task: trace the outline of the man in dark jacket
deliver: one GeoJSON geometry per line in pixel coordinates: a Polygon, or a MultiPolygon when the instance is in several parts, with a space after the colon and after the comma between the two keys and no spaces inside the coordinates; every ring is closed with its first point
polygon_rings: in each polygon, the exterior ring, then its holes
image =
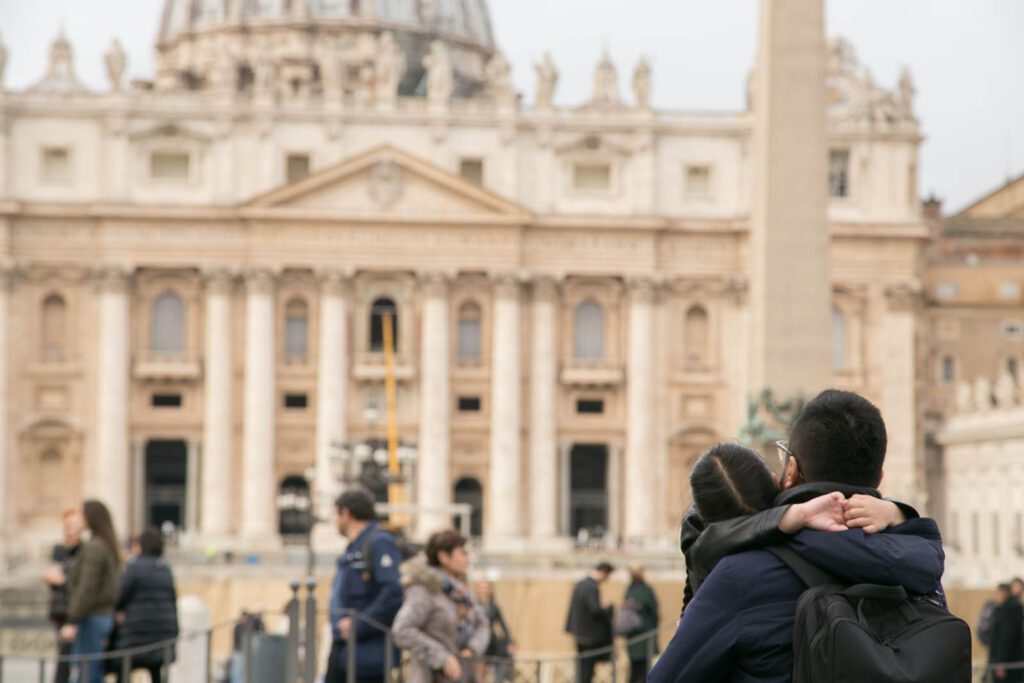
{"type": "MultiPolygon", "coordinates": [[[[356,640],[356,681],[379,681],[384,679],[385,633],[369,622],[354,617],[346,611],[353,610],[387,628],[391,627],[403,599],[403,590],[400,584],[399,569],[402,557],[394,538],[376,524],[373,498],[363,490],[352,490],[342,494],[336,502],[336,522],[339,532],[349,540],[348,546],[339,560],[330,600],[330,621],[334,635],[324,682],[329,683],[345,682],[348,662],[348,641],[351,636],[356,640]]],[[[398,663],[398,654],[395,650],[392,661],[398,663]]]]}
{"type": "MultiPolygon", "coordinates": [[[[784,563],[766,550],[752,550],[721,559],[695,594],[674,637],[650,675],[650,682],[699,683],[788,683],[792,677],[792,645],[796,603],[806,587],[784,563]]],[[[884,423],[877,408],[855,393],[827,390],[806,405],[790,435],[782,477],[783,492],[774,503],[783,507],[838,490],[848,497],[859,494],[880,497],[876,488],[881,480],[887,440],[884,423]]],[[[932,520],[914,519],[869,538],[859,527],[836,533],[806,531],[772,540],[786,542],[805,558],[845,581],[903,585],[911,593],[938,593],[944,560],[937,526],[932,520]]],[[[777,533],[778,520],[762,519],[764,537],[777,533]]],[[[857,520],[846,520],[852,528],[857,520]]]]}
{"type": "MultiPolygon", "coordinates": [[[[67,588],[67,580],[80,544],[83,521],[81,513],[76,507],[64,511],[63,522],[64,542],[53,547],[51,558],[55,565],[44,572],[43,579],[50,589],[49,616],[58,633],[67,621],[67,617],[69,598],[67,588]]],[[[70,663],[63,661],[57,664],[55,683],[67,683],[70,679],[70,663]]],[[[72,643],[57,637],[58,655],[67,656],[72,654],[72,643]]]]}
{"type": "Polygon", "coordinates": [[[657,652],[658,644],[658,628],[660,620],[658,600],[651,586],[646,582],[644,567],[637,562],[629,566],[631,582],[625,594],[622,609],[620,613],[620,619],[627,608],[635,610],[640,619],[638,627],[631,633],[625,634],[628,640],[636,640],[627,647],[630,665],[629,679],[630,683],[643,683],[647,677],[651,661],[651,656],[657,652]],[[650,634],[647,638],[638,639],[640,635],[650,634]]]}
{"type": "MultiPolygon", "coordinates": [[[[156,644],[175,639],[179,632],[176,589],[170,567],[162,557],[164,545],[163,535],[154,527],[148,527],[139,536],[140,554],[126,565],[120,581],[121,594],[117,609],[118,633],[115,649],[127,649],[156,644]]],[[[174,652],[172,648],[157,648],[134,655],[131,659],[131,669],[142,668],[148,670],[153,683],[160,683],[162,666],[173,662],[174,652]]],[[[123,669],[119,660],[111,663],[117,672],[119,681],[123,669]]]]}
{"type": "MultiPolygon", "coordinates": [[[[578,653],[582,653],[612,645],[612,606],[602,607],[600,602],[599,585],[608,579],[614,569],[608,562],[600,562],[589,576],[576,584],[572,594],[565,630],[574,637],[578,653]]],[[[577,659],[576,678],[577,683],[591,683],[596,662],[610,657],[606,656],[589,656],[577,659]]]]}
{"type": "Polygon", "coordinates": [[[989,652],[989,680],[999,683],[1019,683],[1024,680],[1024,669],[1003,667],[999,664],[1018,663],[1024,660],[1024,610],[1018,597],[1012,593],[1011,585],[1001,584],[997,590],[997,604],[992,618],[991,641],[989,652]]]}

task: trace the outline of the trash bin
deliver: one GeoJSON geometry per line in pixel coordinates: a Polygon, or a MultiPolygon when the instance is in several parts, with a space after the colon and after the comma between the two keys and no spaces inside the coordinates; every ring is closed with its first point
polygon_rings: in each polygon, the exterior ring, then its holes
{"type": "MultiPolygon", "coordinates": [[[[253,636],[252,643],[252,660],[253,670],[251,683],[280,683],[285,680],[286,670],[286,655],[287,641],[284,635],[274,635],[258,634],[253,636]]],[[[235,651],[232,655],[231,674],[231,683],[247,683],[245,676],[245,662],[244,653],[235,651]]]]}

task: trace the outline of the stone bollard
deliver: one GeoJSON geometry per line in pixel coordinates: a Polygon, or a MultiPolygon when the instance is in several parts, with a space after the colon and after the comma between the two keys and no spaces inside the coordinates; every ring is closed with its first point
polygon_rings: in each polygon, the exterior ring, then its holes
{"type": "Polygon", "coordinates": [[[195,596],[182,596],[178,601],[179,641],[176,650],[176,660],[170,670],[170,680],[179,681],[209,681],[210,643],[211,635],[210,630],[212,625],[210,613],[201,599],[195,596]]]}

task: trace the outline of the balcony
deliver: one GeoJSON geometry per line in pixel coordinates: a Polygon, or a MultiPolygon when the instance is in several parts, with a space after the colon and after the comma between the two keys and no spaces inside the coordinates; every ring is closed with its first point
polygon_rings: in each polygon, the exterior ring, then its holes
{"type": "Polygon", "coordinates": [[[616,386],[624,383],[624,370],[620,364],[606,361],[583,361],[574,359],[563,362],[560,378],[563,385],[586,387],[604,386],[616,386]]]}
{"type": "Polygon", "coordinates": [[[136,357],[133,368],[133,375],[135,379],[150,381],[189,381],[198,380],[202,374],[201,362],[197,355],[189,354],[173,354],[150,352],[143,352],[136,357]]]}
{"type": "MultiPolygon", "coordinates": [[[[370,353],[357,353],[353,369],[353,376],[357,381],[368,382],[380,382],[384,381],[386,373],[384,357],[383,353],[370,353]]],[[[403,355],[397,355],[394,360],[394,375],[397,381],[411,381],[415,376],[415,368],[411,361],[403,355]]]]}

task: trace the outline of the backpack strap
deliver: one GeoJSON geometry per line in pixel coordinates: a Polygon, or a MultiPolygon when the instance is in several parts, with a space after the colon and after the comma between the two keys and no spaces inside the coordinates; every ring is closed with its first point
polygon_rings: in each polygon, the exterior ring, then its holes
{"type": "Polygon", "coordinates": [[[366,565],[366,569],[363,574],[364,581],[368,583],[375,581],[375,569],[373,561],[372,547],[374,541],[381,531],[375,530],[367,535],[362,544],[361,549],[361,554],[366,565]]]}
{"type": "Polygon", "coordinates": [[[790,568],[808,588],[830,585],[846,586],[850,584],[840,580],[800,556],[787,546],[781,545],[773,545],[764,549],[774,555],[790,568]]]}

